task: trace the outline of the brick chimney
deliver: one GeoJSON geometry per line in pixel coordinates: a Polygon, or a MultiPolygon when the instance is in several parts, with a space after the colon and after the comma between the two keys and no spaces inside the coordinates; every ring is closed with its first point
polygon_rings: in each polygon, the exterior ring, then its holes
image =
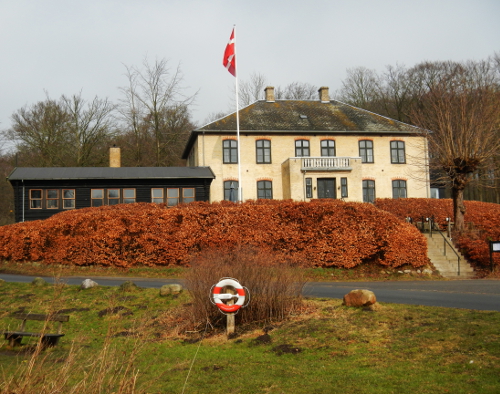
{"type": "Polygon", "coordinates": [[[264,89],[265,93],[265,98],[266,102],[275,102],[274,87],[271,87],[269,86],[264,89]]]}
{"type": "Polygon", "coordinates": [[[120,148],[115,146],[111,147],[110,148],[109,153],[109,157],[110,163],[109,161],[109,166],[114,168],[121,167],[121,153],[120,148]]]}
{"type": "Polygon", "coordinates": [[[327,87],[320,87],[318,91],[319,95],[319,98],[322,103],[329,103],[330,101],[329,92],[329,88],[327,87]]]}

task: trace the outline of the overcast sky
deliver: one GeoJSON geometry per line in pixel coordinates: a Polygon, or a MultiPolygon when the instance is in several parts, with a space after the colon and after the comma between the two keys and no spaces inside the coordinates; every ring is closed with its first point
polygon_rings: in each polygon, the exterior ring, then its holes
{"type": "Polygon", "coordinates": [[[229,110],[234,78],[222,67],[222,54],[235,24],[239,81],[243,81],[253,73],[264,74],[272,86],[298,82],[338,89],[349,68],[362,66],[382,72],[386,65],[400,64],[410,66],[422,61],[484,59],[500,50],[500,0],[310,0],[304,1],[250,0],[0,0],[0,51],[2,60],[0,68],[0,129],[10,128],[10,115],[20,108],[45,99],[45,90],[52,99],[81,92],[87,100],[97,96],[117,102],[120,96],[119,88],[126,85],[125,66],[140,66],[146,56],[152,62],[156,59],[168,59],[173,69],[180,63],[187,94],[199,92],[192,112],[194,121],[202,123],[209,114],[229,110]]]}

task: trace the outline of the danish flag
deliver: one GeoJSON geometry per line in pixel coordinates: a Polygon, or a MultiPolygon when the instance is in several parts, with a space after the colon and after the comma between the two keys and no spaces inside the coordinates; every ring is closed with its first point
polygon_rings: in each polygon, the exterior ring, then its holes
{"type": "Polygon", "coordinates": [[[236,66],[235,49],[234,28],[233,28],[229,41],[225,49],[223,60],[223,64],[226,69],[234,76],[236,77],[236,66]]]}

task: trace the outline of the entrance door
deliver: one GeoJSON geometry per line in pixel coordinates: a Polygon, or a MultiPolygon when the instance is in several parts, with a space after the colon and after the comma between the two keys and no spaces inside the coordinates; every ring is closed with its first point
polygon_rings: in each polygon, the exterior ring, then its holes
{"type": "Polygon", "coordinates": [[[334,178],[319,178],[317,180],[318,198],[331,198],[335,199],[336,197],[336,179],[334,178]]]}

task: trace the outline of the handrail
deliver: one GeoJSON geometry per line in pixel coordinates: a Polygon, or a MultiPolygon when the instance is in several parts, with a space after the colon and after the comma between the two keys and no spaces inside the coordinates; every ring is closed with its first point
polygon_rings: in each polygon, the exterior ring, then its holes
{"type": "MultiPolygon", "coordinates": [[[[448,245],[450,248],[455,254],[458,260],[457,265],[458,263],[457,272],[458,276],[460,276],[460,264],[461,260],[460,256],[454,248],[453,246],[446,238],[439,229],[439,226],[437,226],[437,233],[439,233],[443,239],[443,255],[446,256],[446,246],[448,245]]],[[[434,224],[438,224],[431,219],[430,220],[430,236],[432,239],[432,229],[434,224]]]]}

